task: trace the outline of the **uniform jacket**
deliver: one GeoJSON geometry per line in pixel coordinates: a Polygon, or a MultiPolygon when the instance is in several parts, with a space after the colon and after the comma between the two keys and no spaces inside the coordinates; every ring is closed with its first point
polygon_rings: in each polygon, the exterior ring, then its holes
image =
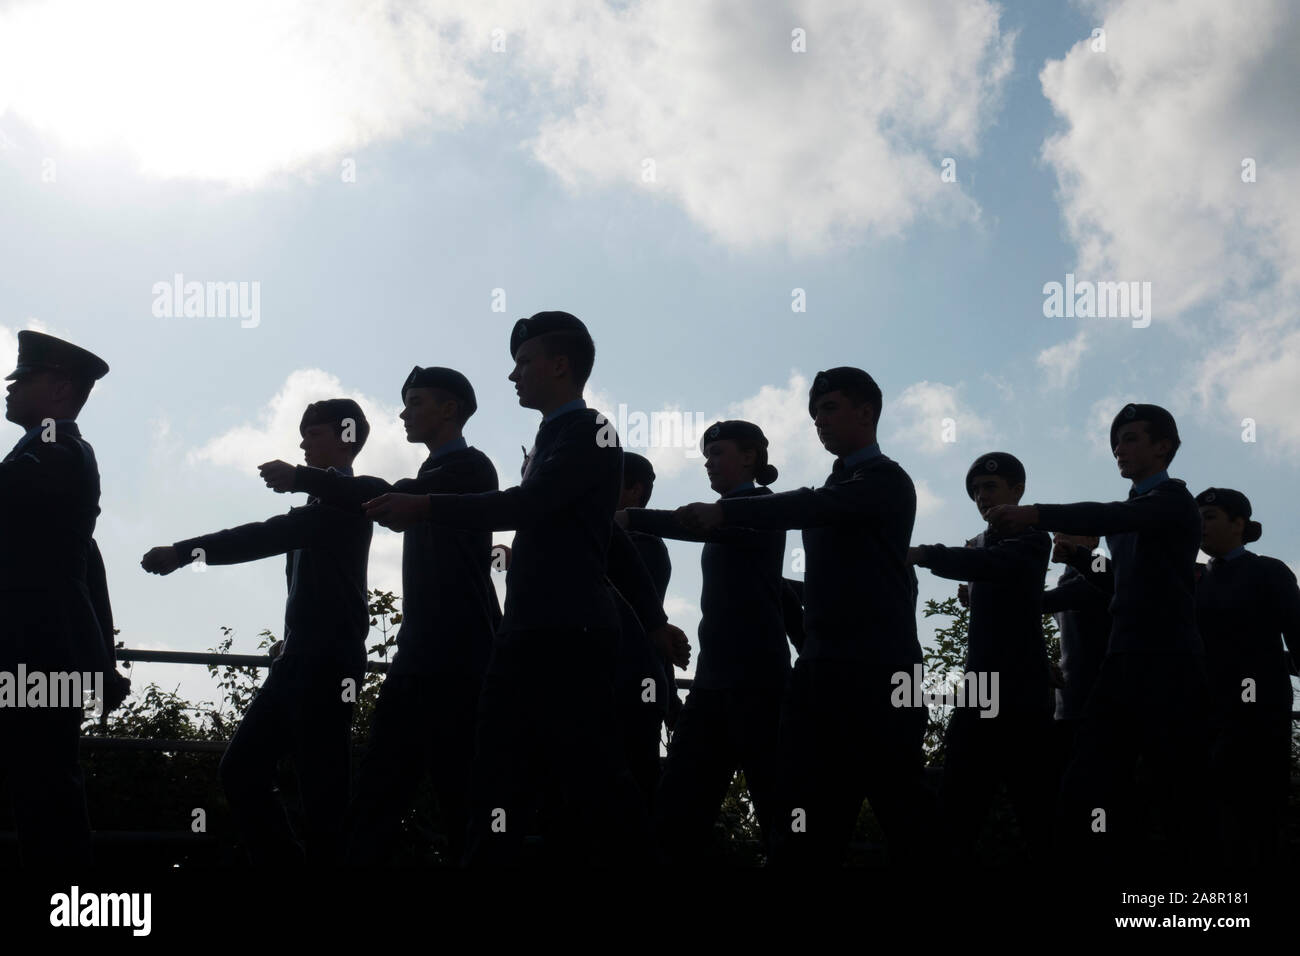
{"type": "Polygon", "coordinates": [[[800,655],[809,659],[852,660],[891,672],[908,671],[922,660],[915,619],[916,577],[906,558],[916,510],[916,493],[909,475],[893,460],[880,454],[846,469],[839,460],[823,486],[761,496],[725,499],[720,502],[726,525],[763,529],[802,529],[806,563],[804,582],[804,626],[807,634],[800,655]]]}
{"type": "Polygon", "coordinates": [[[1202,573],[1197,583],[1196,602],[1199,629],[1204,640],[1216,714],[1222,719],[1234,720],[1267,715],[1288,720],[1292,701],[1292,689],[1283,641],[1294,657],[1300,644],[1300,591],[1294,573],[1280,560],[1246,551],[1232,560],[1215,559],[1202,573]],[[1255,682],[1255,702],[1243,702],[1243,681],[1249,677],[1255,682]]]}
{"type": "Polygon", "coordinates": [[[100,480],[94,453],[73,421],[60,421],[54,426],[53,441],[43,441],[44,430],[31,430],[0,463],[0,665],[11,672],[20,661],[31,671],[64,672],[112,671],[111,628],[108,643],[96,614],[88,582],[88,570],[98,556],[92,537],[99,512],[100,480]]]}
{"type": "MultiPolygon", "coordinates": [[[[1132,494],[1123,502],[1038,505],[1039,523],[1043,529],[1082,535],[1105,535],[1112,559],[1110,574],[1113,583],[1111,604],[1112,628],[1108,653],[1146,652],[1203,654],[1203,645],[1196,626],[1194,587],[1196,559],[1201,539],[1200,512],[1182,480],[1166,479],[1143,494],[1132,494]]],[[[1079,569],[1104,588],[1107,576],[1094,573],[1084,565],[1079,569]]]]}
{"type": "MultiPolygon", "coordinates": [[[[492,639],[502,615],[491,575],[491,534],[484,530],[461,530],[425,521],[403,532],[402,577],[402,622],[397,636],[398,650],[390,672],[396,674],[482,674],[490,655],[492,639]]],[[[389,492],[412,494],[484,492],[498,488],[497,472],[486,455],[475,447],[467,447],[424,461],[415,477],[391,483],[371,476],[348,476],[335,471],[298,466],[295,471],[295,490],[304,491],[359,516],[363,502],[389,492]]]]}
{"type": "Polygon", "coordinates": [[[452,527],[486,530],[515,530],[501,630],[592,628],[618,629],[621,623],[605,579],[614,515],[621,494],[622,452],[613,429],[590,408],[577,408],[541,424],[522,482],[514,488],[471,494],[430,494],[430,521],[452,527]]]}
{"type": "MultiPolygon", "coordinates": [[[[785,531],[726,527],[706,532],[692,532],[682,526],[672,511],[630,508],[627,512],[629,529],[681,540],[705,542],[700,556],[703,580],[700,603],[699,654],[693,687],[707,689],[783,687],[790,671],[790,651],[785,632],[782,571],[785,547],[785,531]]],[[[771,496],[772,492],[763,486],[737,492],[724,498],[771,496]]]]}
{"type": "Polygon", "coordinates": [[[1006,713],[1048,711],[1051,703],[1050,681],[1042,621],[1042,595],[1051,547],[1050,537],[1044,532],[1032,530],[1008,535],[987,531],[977,535],[969,547],[951,548],[940,545],[924,545],[920,563],[944,578],[969,582],[969,620],[967,672],[998,673],[1002,711],[1006,713]]]}
{"type": "Polygon", "coordinates": [[[187,563],[200,557],[209,565],[237,564],[285,553],[287,593],[282,659],[300,658],[341,667],[358,679],[365,669],[365,641],[369,628],[367,569],[372,523],[351,511],[310,499],[309,503],[268,519],[180,541],[173,544],[187,563]]]}

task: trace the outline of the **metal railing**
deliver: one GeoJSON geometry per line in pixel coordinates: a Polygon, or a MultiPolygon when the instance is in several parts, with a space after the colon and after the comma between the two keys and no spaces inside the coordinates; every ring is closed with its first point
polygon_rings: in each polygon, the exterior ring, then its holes
{"type": "MultiPolygon", "coordinates": [[[[269,667],[273,660],[267,655],[257,655],[118,648],[116,654],[118,663],[169,663],[250,667],[269,667]]],[[[80,738],[82,748],[101,750],[121,750],[171,752],[224,753],[230,740],[178,740],[85,735],[80,738]]],[[[366,668],[368,673],[386,674],[389,668],[388,661],[370,661],[366,668]]],[[[694,682],[689,678],[675,678],[679,690],[689,690],[694,682]]]]}

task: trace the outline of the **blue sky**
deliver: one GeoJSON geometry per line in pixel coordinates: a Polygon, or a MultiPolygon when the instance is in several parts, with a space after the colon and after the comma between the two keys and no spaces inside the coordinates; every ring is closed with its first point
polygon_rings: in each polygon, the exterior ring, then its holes
{"type": "MultiPolygon", "coordinates": [[[[961,481],[976,455],[1002,448],[1027,464],[1027,501],[1113,500],[1127,493],[1105,446],[1109,420],[1126,401],[1158,402],[1175,412],[1185,442],[1171,470],[1196,492],[1211,484],[1244,490],[1266,532],[1254,549],[1300,567],[1290,489],[1299,448],[1300,216],[1296,215],[1300,141],[1285,91],[1296,89],[1300,13],[1285,3],[1005,3],[716,2],[379,4],[282,4],[273,20],[256,4],[0,3],[0,364],[12,363],[17,330],[40,327],[97,351],[112,367],[80,418],[104,477],[99,528],[121,638],[130,646],[204,650],[234,626],[237,650],[253,650],[259,629],[282,630],[284,585],[280,560],[156,579],[137,566],[148,547],[274,514],[292,503],[263,489],[255,466],[271,457],[298,461],[296,425],[305,402],[338,394],[359,398],[376,429],[356,468],[391,479],[412,473],[423,456],[396,427],[400,384],[413,364],[456,366],[472,379],[480,404],[466,431],[511,484],[538,417],[514,403],[507,340],[514,320],[542,309],[567,309],[587,321],[599,348],[588,400],[603,409],[751,418],[768,432],[780,490],[821,482],[831,466],[806,417],[806,387],[817,370],[846,363],[870,370],[885,392],[880,444],[913,475],[921,498],[914,542],[960,543],[981,528],[961,481]],[[1070,275],[1093,282],[1151,282],[1151,320],[1044,317],[1044,285],[1070,275]],[[188,281],[258,283],[257,325],[229,316],[157,317],[153,288],[179,273],[188,281]]],[[[661,475],[653,503],[664,508],[710,496],[693,449],[646,448],[661,475]]],[[[698,548],[673,544],[669,615],[692,635],[698,619],[698,548]]],[[[371,585],[400,590],[400,538],[378,528],[372,553],[371,585]]],[[[134,673],[202,698],[211,690],[201,669],[139,664],[134,673]]],[[[921,572],[922,599],[952,594],[953,586],[921,572]]]]}

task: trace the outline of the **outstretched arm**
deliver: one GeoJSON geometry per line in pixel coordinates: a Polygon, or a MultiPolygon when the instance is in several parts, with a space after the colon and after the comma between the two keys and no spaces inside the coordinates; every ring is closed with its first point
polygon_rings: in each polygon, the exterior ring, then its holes
{"type": "Polygon", "coordinates": [[[224,565],[242,563],[326,543],[335,535],[335,520],[344,516],[342,512],[327,505],[295,509],[286,514],[213,533],[179,541],[170,546],[156,547],[145,555],[141,566],[153,573],[166,574],[195,560],[214,565],[224,565]]]}
{"type": "Polygon", "coordinates": [[[1013,532],[1030,525],[1045,530],[1074,534],[1103,536],[1110,534],[1145,531],[1185,517],[1185,502],[1178,497],[1166,494],[1145,494],[1128,500],[1105,503],[1087,502],[1068,504],[1000,505],[990,510],[987,516],[990,524],[1000,530],[1013,532]]]}
{"type": "Polygon", "coordinates": [[[681,523],[677,511],[670,510],[630,508],[622,512],[626,517],[628,530],[650,534],[663,538],[696,542],[744,545],[764,543],[764,533],[751,528],[739,527],[724,527],[708,530],[687,528],[681,523]]]}
{"type": "Polygon", "coordinates": [[[366,504],[366,516],[393,530],[404,530],[422,519],[453,527],[486,530],[508,530],[515,529],[566,508],[590,493],[594,480],[606,464],[599,459],[610,452],[597,444],[594,433],[587,429],[570,427],[557,436],[544,457],[532,467],[528,478],[519,486],[505,490],[467,494],[442,494],[412,495],[393,493],[382,495],[366,504]]]}
{"type": "Polygon", "coordinates": [[[295,466],[286,476],[281,469],[271,470],[272,466],[285,466],[284,462],[274,462],[261,466],[262,474],[268,485],[277,491],[304,492],[321,500],[359,513],[364,502],[392,490],[393,486],[383,479],[371,476],[348,476],[331,469],[321,469],[308,466],[295,466]]]}
{"type": "Polygon", "coordinates": [[[995,541],[990,547],[947,547],[940,544],[920,546],[911,550],[917,565],[928,568],[939,576],[960,581],[1005,580],[1044,572],[1048,562],[1049,543],[1044,534],[1015,536],[995,541]]]}

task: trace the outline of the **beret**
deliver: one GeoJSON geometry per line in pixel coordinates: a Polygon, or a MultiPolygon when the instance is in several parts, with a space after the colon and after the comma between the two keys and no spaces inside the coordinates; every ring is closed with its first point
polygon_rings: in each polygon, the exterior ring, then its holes
{"type": "Polygon", "coordinates": [[[529,339],[555,332],[571,332],[580,334],[594,348],[588,329],[578,318],[569,313],[561,311],[547,311],[537,313],[528,318],[521,318],[515,324],[512,330],[510,340],[510,356],[514,358],[520,345],[529,339]]]}
{"type": "Polygon", "coordinates": [[[415,366],[402,385],[401,394],[404,402],[408,389],[413,388],[439,388],[452,394],[466,405],[469,415],[473,414],[477,407],[475,394],[471,384],[463,374],[453,369],[442,367],[425,367],[415,366]]]}
{"type": "Polygon", "coordinates": [[[815,417],[815,403],[822,395],[836,390],[849,389],[867,392],[876,396],[880,395],[879,386],[867,372],[854,367],[836,367],[818,372],[814,378],[809,394],[809,415],[815,417]]]}
{"type": "Polygon", "coordinates": [[[1166,431],[1170,431],[1176,440],[1178,436],[1176,425],[1173,416],[1165,409],[1157,405],[1129,403],[1116,416],[1112,423],[1110,430],[1110,446],[1113,450],[1116,446],[1119,429],[1125,425],[1135,421],[1144,421],[1163,424],[1166,431]]]}
{"type": "Polygon", "coordinates": [[[1198,506],[1214,506],[1219,508],[1232,518],[1243,517],[1246,521],[1243,538],[1249,543],[1259,539],[1262,534],[1262,527],[1259,522],[1251,520],[1252,510],[1249,500],[1243,493],[1232,489],[1210,487],[1197,495],[1195,500],[1198,506]]]}
{"type": "Polygon", "coordinates": [[[1003,452],[991,452],[981,456],[969,467],[965,480],[966,490],[973,501],[975,496],[972,487],[973,480],[982,475],[994,475],[1002,477],[1009,486],[1025,482],[1025,471],[1022,463],[1013,455],[1003,452]]]}
{"type": "Polygon", "coordinates": [[[363,445],[370,432],[370,426],[359,404],[352,399],[340,398],[319,401],[309,404],[304,411],[299,428],[301,435],[308,427],[316,425],[338,425],[346,419],[351,419],[354,423],[356,436],[359,443],[363,445]]]}
{"type": "Polygon", "coordinates": [[[725,420],[716,422],[703,433],[700,442],[700,448],[702,453],[710,442],[721,440],[746,441],[755,442],[766,449],[768,442],[760,427],[750,422],[738,420],[725,420]]]}

